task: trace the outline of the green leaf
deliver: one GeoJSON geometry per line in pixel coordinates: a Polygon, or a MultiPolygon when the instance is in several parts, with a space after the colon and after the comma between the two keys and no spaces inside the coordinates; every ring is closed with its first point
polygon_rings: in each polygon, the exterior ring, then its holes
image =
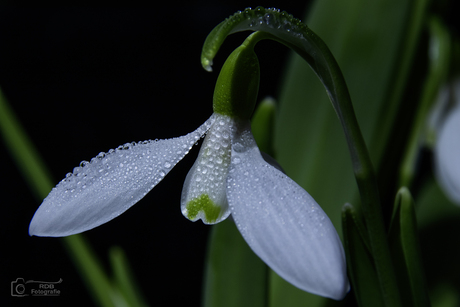
{"type": "Polygon", "coordinates": [[[82,234],[65,237],[61,239],[68,251],[70,259],[72,259],[82,279],[93,299],[99,305],[108,307],[115,306],[114,300],[116,300],[117,294],[113,288],[110,281],[99,260],[92,250],[88,242],[85,240],[82,234]]]}
{"type": "Polygon", "coordinates": [[[384,299],[380,291],[379,281],[371,252],[370,244],[362,215],[363,214],[359,214],[359,209],[355,209],[352,205],[347,204],[343,207],[342,214],[342,224],[345,249],[347,260],[348,274],[350,278],[353,293],[359,306],[384,306],[384,299]]]}
{"type": "Polygon", "coordinates": [[[404,306],[431,307],[426,284],[426,280],[421,255],[418,230],[413,199],[408,189],[403,187],[397,192],[395,203],[395,208],[390,227],[389,235],[390,249],[395,267],[398,280],[399,288],[402,289],[401,296],[404,306]]]}
{"type": "Polygon", "coordinates": [[[337,302],[317,295],[316,295],[303,291],[291,285],[278,275],[274,271],[270,270],[269,280],[270,282],[269,303],[268,306],[325,306],[326,303],[337,302]]]}
{"type": "Polygon", "coordinates": [[[147,304],[145,303],[137,285],[132,275],[132,271],[129,264],[125,253],[122,248],[116,246],[110,249],[109,253],[113,275],[113,284],[120,294],[120,298],[126,302],[128,306],[133,307],[138,307],[147,306],[147,304]]]}
{"type": "Polygon", "coordinates": [[[237,306],[246,307],[261,307],[266,306],[267,266],[253,253],[240,234],[232,220],[229,218],[226,220],[213,226],[212,232],[210,238],[206,264],[204,291],[204,306],[209,307],[217,306],[224,307],[233,307],[237,306]]]}
{"type": "Polygon", "coordinates": [[[0,133],[5,143],[5,147],[7,148],[26,181],[37,199],[40,200],[44,198],[51,190],[53,186],[53,182],[49,173],[46,167],[36,151],[33,144],[22,127],[9,105],[0,88],[0,133]]]}

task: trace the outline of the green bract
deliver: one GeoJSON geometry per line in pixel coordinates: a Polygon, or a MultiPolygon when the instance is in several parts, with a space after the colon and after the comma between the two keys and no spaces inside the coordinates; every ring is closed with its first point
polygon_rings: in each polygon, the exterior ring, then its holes
{"type": "Polygon", "coordinates": [[[260,72],[258,60],[251,45],[247,46],[244,44],[233,51],[225,63],[219,75],[214,92],[213,105],[214,112],[234,118],[249,119],[253,112],[255,105],[259,86],[260,72]]]}

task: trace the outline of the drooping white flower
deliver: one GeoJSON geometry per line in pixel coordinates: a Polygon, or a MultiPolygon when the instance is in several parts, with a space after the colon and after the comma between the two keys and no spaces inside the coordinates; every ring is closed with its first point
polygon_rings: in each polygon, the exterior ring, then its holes
{"type": "Polygon", "coordinates": [[[452,94],[447,93],[448,89],[444,89],[440,96],[447,100],[454,100],[454,106],[447,106],[448,111],[444,114],[439,122],[437,129],[434,154],[436,176],[441,187],[449,199],[460,206],[460,96],[458,92],[460,89],[460,84],[458,80],[455,84],[455,89],[452,94]]]}
{"type": "Polygon", "coordinates": [[[258,256],[282,277],[302,290],[334,299],[342,299],[349,290],[343,247],[334,226],[321,208],[309,194],[291,179],[263,159],[250,130],[250,119],[258,86],[258,62],[253,51],[241,46],[231,55],[223,67],[216,86],[214,106],[214,114],[201,126],[193,132],[178,138],[127,144],[105,154],[101,153],[89,162],[84,162],[57,185],[44,200],[31,221],[29,234],[39,236],[65,236],[85,231],[100,225],[120,215],[147,194],[189,151],[200,138],[206,134],[198,158],[188,174],[184,184],[181,200],[182,214],[194,222],[199,219],[208,224],[218,223],[232,214],[237,227],[248,244],[258,256]],[[256,67],[248,67],[248,56],[251,64],[256,61],[256,67]]]}

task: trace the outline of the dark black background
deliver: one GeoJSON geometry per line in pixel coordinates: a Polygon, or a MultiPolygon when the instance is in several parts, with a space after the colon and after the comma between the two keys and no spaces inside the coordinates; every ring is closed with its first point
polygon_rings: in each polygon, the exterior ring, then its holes
{"type": "MultiPolygon", "coordinates": [[[[4,8],[0,9],[0,87],[50,171],[56,183],[83,160],[89,160],[101,151],[107,151],[127,142],[179,136],[194,130],[211,115],[213,89],[219,70],[229,53],[243,41],[247,34],[235,34],[228,38],[215,60],[215,73],[205,73],[200,64],[201,45],[213,27],[230,15],[249,6],[275,6],[302,18],[306,3],[275,3],[249,1],[229,4],[203,2],[196,4],[164,3],[153,8],[91,8],[32,9],[4,8]]],[[[184,218],[180,211],[180,197],[183,181],[198,152],[198,146],[155,188],[140,202],[117,219],[84,234],[110,275],[107,259],[109,247],[120,246],[125,250],[141,291],[151,306],[199,306],[207,237],[210,227],[199,222],[193,223],[184,218]]],[[[2,142],[1,153],[1,243],[1,306],[34,305],[93,305],[92,300],[59,238],[28,237],[28,224],[41,201],[34,196],[2,142]],[[18,298],[10,296],[10,283],[16,279],[54,281],[62,277],[61,296],[54,298],[18,298]]],[[[262,72],[260,97],[277,94],[277,87],[288,53],[287,49],[272,42],[262,42],[257,46],[262,72]]]]}

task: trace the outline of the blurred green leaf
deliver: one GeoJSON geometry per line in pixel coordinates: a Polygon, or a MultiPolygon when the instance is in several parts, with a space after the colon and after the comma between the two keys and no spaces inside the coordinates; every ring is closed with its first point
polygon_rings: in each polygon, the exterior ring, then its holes
{"type": "Polygon", "coordinates": [[[205,277],[203,306],[208,306],[233,307],[237,306],[246,307],[261,307],[266,306],[267,266],[253,253],[240,234],[230,217],[226,220],[213,226],[208,246],[205,277]]]}
{"type": "Polygon", "coordinates": [[[132,271],[129,264],[125,253],[122,248],[117,246],[110,249],[109,253],[113,275],[113,284],[116,289],[121,293],[120,297],[128,306],[135,307],[140,307],[147,306],[143,299],[135,280],[132,275],[132,271]]]}
{"type": "Polygon", "coordinates": [[[43,162],[36,151],[32,143],[13,112],[0,89],[0,133],[5,143],[5,147],[9,150],[10,154],[37,199],[40,200],[47,196],[51,189],[54,185],[50,175],[43,162]]]}
{"type": "Polygon", "coordinates": [[[418,230],[413,199],[408,189],[404,187],[398,191],[396,196],[394,213],[392,219],[389,232],[389,236],[390,248],[398,279],[399,287],[401,290],[401,296],[404,306],[413,306],[426,307],[431,306],[427,291],[426,280],[421,255],[418,230]]]}
{"type": "MultiPolygon", "coordinates": [[[[53,187],[52,180],[45,166],[36,150],[14,114],[0,90],[0,128],[2,136],[11,155],[15,160],[19,168],[38,200],[45,198],[53,187]]],[[[98,260],[82,235],[74,235],[61,239],[68,251],[84,282],[95,301],[101,306],[113,306],[112,298],[114,294],[109,281],[98,260]]]]}
{"type": "Polygon", "coordinates": [[[270,270],[269,280],[270,284],[269,301],[268,307],[269,306],[325,306],[327,301],[332,301],[320,296],[309,293],[299,289],[290,284],[275,273],[274,271],[270,270]]]}
{"type": "Polygon", "coordinates": [[[88,242],[84,238],[82,234],[65,237],[61,239],[68,251],[70,259],[73,261],[88,291],[92,296],[94,301],[99,305],[108,307],[115,306],[114,301],[117,295],[111,285],[110,281],[99,260],[92,250],[88,242]]]}

